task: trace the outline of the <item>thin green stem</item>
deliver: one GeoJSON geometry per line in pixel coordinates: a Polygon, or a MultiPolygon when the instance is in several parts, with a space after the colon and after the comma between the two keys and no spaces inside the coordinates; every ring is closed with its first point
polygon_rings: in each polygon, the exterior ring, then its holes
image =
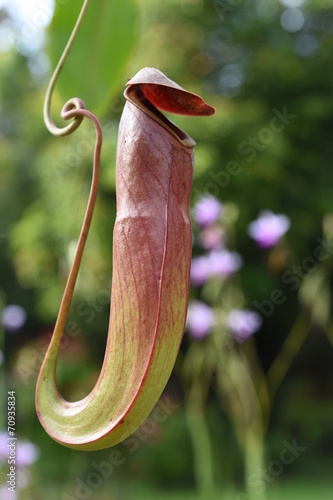
{"type": "MultiPolygon", "coordinates": [[[[61,128],[57,127],[54,123],[51,116],[51,104],[53,92],[58,78],[75,40],[91,0],[85,0],[76,23],[65,48],[51,78],[46,92],[43,111],[45,124],[49,131],[56,136],[65,136],[70,134],[76,130],[82,122],[84,115],[77,114],[73,115],[74,120],[66,126],[61,128]]],[[[71,100],[76,109],[85,109],[85,105],[81,99],[75,98],[71,100]]]]}
{"type": "MultiPolygon", "coordinates": [[[[283,344],[281,349],[268,371],[266,377],[266,387],[262,386],[259,392],[259,396],[262,400],[263,395],[262,391],[268,391],[270,397],[271,405],[273,402],[277,391],[281,383],[292,364],[296,356],[300,350],[308,334],[311,324],[311,320],[308,318],[301,312],[295,322],[291,330],[283,344]]],[[[268,415],[266,415],[266,427],[267,423],[268,415]]]]}
{"type": "Polygon", "coordinates": [[[210,435],[204,412],[205,404],[205,397],[201,386],[203,381],[196,378],[193,382],[187,398],[186,413],[186,419],[192,443],[194,463],[194,472],[200,497],[204,500],[208,498],[212,500],[216,497],[214,474],[214,469],[213,454],[210,435]]]}
{"type": "Polygon", "coordinates": [[[93,171],[91,187],[86,211],[73,262],[68,278],[55,327],[54,334],[61,338],[65,325],[74,289],[80,266],[85,245],[90,227],[98,190],[101,150],[103,137],[101,126],[98,120],[92,113],[85,109],[69,109],[72,101],[68,101],[63,110],[62,115],[65,119],[69,119],[78,116],[82,119],[86,117],[93,122],[96,130],[96,140],[93,165],[93,171]]]}
{"type": "Polygon", "coordinates": [[[200,345],[192,344],[186,356],[183,360],[181,375],[183,379],[186,395],[186,420],[189,433],[192,444],[194,465],[194,474],[200,498],[214,500],[216,497],[216,490],[214,474],[214,465],[212,443],[208,425],[206,419],[205,410],[210,384],[210,380],[211,374],[207,373],[206,359],[205,352],[200,345]]]}
{"type": "Polygon", "coordinates": [[[324,329],[326,335],[328,339],[332,345],[333,347],[333,322],[331,321],[329,321],[326,328],[325,327],[325,331],[324,329]]]}
{"type": "Polygon", "coordinates": [[[262,430],[260,426],[254,425],[246,428],[245,435],[244,460],[245,472],[245,477],[247,496],[248,500],[265,500],[266,498],[265,490],[258,489],[258,478],[261,478],[262,471],[264,468],[264,446],[262,430]]]}

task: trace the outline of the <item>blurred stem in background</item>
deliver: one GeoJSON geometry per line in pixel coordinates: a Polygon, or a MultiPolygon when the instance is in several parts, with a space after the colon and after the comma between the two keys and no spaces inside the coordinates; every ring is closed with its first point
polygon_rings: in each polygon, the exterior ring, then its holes
{"type": "Polygon", "coordinates": [[[333,321],[330,321],[327,327],[326,332],[327,336],[329,340],[333,347],[333,321]]]}
{"type": "Polygon", "coordinates": [[[210,384],[210,377],[205,373],[206,363],[206,355],[205,351],[200,344],[193,343],[190,347],[183,360],[181,372],[185,393],[186,409],[186,420],[189,433],[192,444],[194,474],[198,492],[201,499],[213,499],[218,498],[216,489],[213,453],[210,431],[206,418],[207,401],[210,384]]]}
{"type": "Polygon", "coordinates": [[[245,356],[236,346],[231,347],[225,331],[222,336],[220,330],[213,333],[214,344],[212,351],[216,353],[217,380],[216,389],[218,398],[232,424],[243,455],[245,484],[248,496],[252,500],[262,500],[266,498],[264,492],[253,491],[252,480],[259,475],[264,465],[264,441],[262,421],[262,411],[255,387],[252,380],[250,371],[251,369],[245,356]]]}
{"type": "MultiPolygon", "coordinates": [[[[258,394],[262,403],[262,407],[264,407],[263,400],[265,398],[268,390],[271,405],[272,407],[278,389],[287,373],[305,341],[308,335],[312,322],[304,310],[297,317],[278,354],[271,365],[262,384],[258,389],[258,394]]],[[[266,431],[269,424],[270,412],[264,412],[265,429],[266,431]]]]}

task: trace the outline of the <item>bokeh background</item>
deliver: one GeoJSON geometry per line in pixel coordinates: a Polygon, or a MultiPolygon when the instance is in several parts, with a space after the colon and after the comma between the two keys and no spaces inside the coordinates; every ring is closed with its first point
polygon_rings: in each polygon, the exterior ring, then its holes
{"type": "Polygon", "coordinates": [[[44,127],[42,112],[44,96],[50,74],[67,40],[82,2],[64,1],[0,2],[0,354],[3,416],[0,435],[1,499],[48,500],[89,499],[268,499],[331,499],[333,490],[332,309],[333,213],[332,184],[333,130],[333,0],[195,0],[135,1],[94,2],[53,97],[53,117],[57,121],[63,103],[77,93],[102,121],[104,138],[99,196],[61,352],[56,379],[63,395],[73,401],[87,395],[98,377],[106,341],[112,268],[112,230],[115,217],[115,154],[124,83],[144,66],[156,67],[185,88],[203,96],[217,111],[211,118],[172,117],[197,141],[192,197],[193,223],[193,262],[188,323],[174,372],[158,406],[158,420],[153,414],[134,437],[114,449],[85,453],[66,449],[49,439],[35,415],[34,394],[38,371],[52,332],[82,221],[90,183],[94,133],[88,122],[69,138],[54,138],[44,127]],[[16,390],[17,471],[17,494],[7,491],[8,456],[6,420],[7,390],[16,390]]]}

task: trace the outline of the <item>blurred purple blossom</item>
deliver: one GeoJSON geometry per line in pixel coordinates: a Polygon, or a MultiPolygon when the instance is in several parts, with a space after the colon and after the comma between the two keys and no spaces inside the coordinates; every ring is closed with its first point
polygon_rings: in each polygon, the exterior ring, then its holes
{"type": "MultiPolygon", "coordinates": [[[[34,463],[38,458],[40,453],[39,449],[36,445],[29,441],[23,440],[18,438],[16,442],[16,463],[17,467],[28,467],[34,463]]],[[[7,462],[8,458],[8,433],[4,431],[0,433],[0,462],[7,462]]]]}
{"type": "Polygon", "coordinates": [[[19,330],[24,324],[26,320],[26,312],[21,306],[17,305],[7,305],[3,310],[1,314],[1,321],[3,326],[7,331],[11,332],[15,332],[19,330]]]}
{"type": "Polygon", "coordinates": [[[242,259],[240,255],[236,252],[231,252],[227,250],[223,250],[219,251],[214,251],[207,255],[208,259],[211,269],[211,274],[213,275],[226,276],[234,273],[239,270],[242,265],[242,259]]]}
{"type": "Polygon", "coordinates": [[[0,366],[3,364],[4,360],[4,355],[3,351],[0,350],[0,366]]]}
{"type": "Polygon", "coordinates": [[[18,497],[18,495],[16,491],[9,491],[8,488],[8,484],[2,484],[0,487],[0,496],[1,500],[16,500],[18,497]]]}
{"type": "Polygon", "coordinates": [[[220,216],[222,212],[222,205],[217,199],[210,195],[201,198],[195,205],[193,211],[193,216],[196,223],[199,227],[203,228],[207,227],[216,221],[220,216]]]}
{"type": "Polygon", "coordinates": [[[197,340],[200,340],[206,337],[210,332],[215,322],[213,309],[204,303],[200,301],[194,301],[188,306],[187,321],[187,325],[188,331],[191,337],[197,340]]]}
{"type": "Polygon", "coordinates": [[[236,342],[241,343],[245,341],[253,334],[260,329],[262,322],[261,316],[254,312],[249,310],[234,309],[229,312],[226,321],[226,325],[231,334],[236,342]]]}
{"type": "Polygon", "coordinates": [[[193,286],[200,286],[209,278],[213,276],[228,276],[239,270],[242,265],[242,257],[236,252],[231,252],[227,250],[221,250],[219,251],[213,251],[206,255],[198,257],[194,257],[192,260],[191,273],[191,282],[193,286]]]}
{"type": "Polygon", "coordinates": [[[8,457],[8,452],[7,441],[8,435],[5,431],[1,431],[3,432],[0,432],[0,463],[7,461],[8,457]]]}
{"type": "Polygon", "coordinates": [[[192,260],[191,267],[191,284],[196,287],[196,286],[200,286],[208,279],[209,275],[209,269],[207,256],[202,256],[198,257],[194,257],[192,260]]]}
{"type": "Polygon", "coordinates": [[[16,462],[17,466],[22,467],[27,467],[36,462],[39,457],[40,452],[38,447],[34,444],[28,441],[19,440],[17,447],[16,462]]]}
{"type": "Polygon", "coordinates": [[[198,238],[199,242],[204,249],[209,251],[212,250],[220,250],[223,248],[225,240],[225,234],[222,228],[218,226],[211,226],[199,232],[198,238]]]}
{"type": "Polygon", "coordinates": [[[290,226],[290,220],[285,214],[275,214],[267,210],[261,212],[256,220],[255,220],[248,225],[248,235],[253,238],[257,244],[259,246],[263,248],[269,248],[275,245],[288,230],[290,226]]]}

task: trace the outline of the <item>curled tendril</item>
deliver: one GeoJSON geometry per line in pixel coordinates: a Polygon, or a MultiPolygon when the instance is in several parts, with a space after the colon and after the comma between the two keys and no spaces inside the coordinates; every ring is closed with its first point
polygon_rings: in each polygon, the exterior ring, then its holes
{"type": "MultiPolygon", "coordinates": [[[[89,5],[90,0],[85,0],[75,25],[65,48],[50,80],[45,97],[43,115],[44,113],[44,121],[46,126],[51,133],[56,136],[64,136],[69,135],[75,131],[81,124],[84,116],[78,114],[74,115],[74,120],[66,126],[59,128],[61,127],[56,126],[52,119],[51,112],[51,104],[53,92],[58,78],[68,56],[78,32],[80,28],[89,5]]],[[[69,117],[66,118],[67,114],[63,114],[66,109],[74,107],[78,110],[82,110],[85,109],[85,104],[80,98],[73,98],[66,103],[60,116],[66,120],[71,118],[69,117]]]]}
{"type": "Polygon", "coordinates": [[[58,78],[67,58],[81,25],[89,4],[89,0],[85,0],[76,23],[61,57],[57,65],[51,78],[46,92],[44,104],[44,117],[45,125],[52,134],[56,136],[67,136],[74,132],[80,125],[85,117],[94,124],[96,132],[96,139],[93,164],[93,171],[90,192],[85,215],[76,250],[72,266],[68,278],[58,315],[53,335],[57,337],[61,338],[65,325],[76,281],[80,266],[85,245],[89,231],[98,190],[101,150],[103,137],[101,125],[95,115],[86,109],[84,103],[81,99],[76,97],[72,98],[65,103],[61,112],[61,118],[66,121],[73,119],[68,125],[60,128],[53,121],[51,115],[51,104],[53,92],[58,78]]]}

